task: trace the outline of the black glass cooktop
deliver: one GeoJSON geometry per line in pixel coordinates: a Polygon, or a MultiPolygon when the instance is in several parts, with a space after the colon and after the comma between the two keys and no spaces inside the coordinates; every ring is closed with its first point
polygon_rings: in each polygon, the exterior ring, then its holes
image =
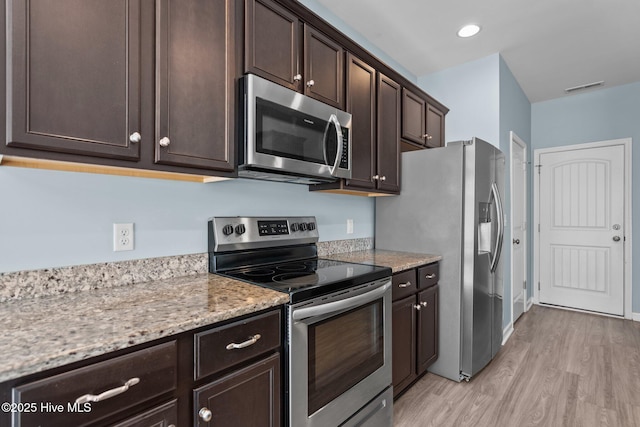
{"type": "Polygon", "coordinates": [[[391,268],[321,259],[312,259],[265,265],[217,273],[240,280],[290,294],[290,302],[294,303],[376,280],[391,276],[391,268]]]}

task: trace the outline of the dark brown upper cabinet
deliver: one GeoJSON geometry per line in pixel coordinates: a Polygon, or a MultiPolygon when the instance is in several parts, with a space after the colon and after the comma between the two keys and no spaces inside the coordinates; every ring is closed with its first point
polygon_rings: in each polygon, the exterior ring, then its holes
{"type": "Polygon", "coordinates": [[[141,0],[117,0],[102,2],[89,2],[78,0],[61,0],[45,2],[30,2],[26,0],[7,0],[7,145],[11,147],[34,148],[39,150],[123,159],[137,161],[140,155],[141,112],[140,107],[140,79],[141,0]]]}
{"type": "Polygon", "coordinates": [[[157,0],[153,2],[138,0],[87,1],[77,0],[41,1],[7,0],[7,142],[0,152],[4,154],[160,171],[195,173],[202,175],[232,175],[234,170],[235,138],[236,79],[240,68],[240,51],[238,47],[242,36],[242,5],[233,0],[209,2],[194,0],[157,0]]]}
{"type": "Polygon", "coordinates": [[[351,142],[352,146],[352,178],[330,183],[311,186],[311,190],[370,196],[394,194],[399,193],[400,129],[400,87],[396,82],[377,72],[374,68],[351,53],[347,53],[346,58],[346,111],[352,114],[351,142]]]}
{"type": "Polygon", "coordinates": [[[323,33],[304,23],[294,14],[287,9],[273,1],[267,0],[246,0],[245,23],[245,72],[255,74],[344,110],[344,47],[323,33]]]}
{"type": "Polygon", "coordinates": [[[234,116],[236,101],[235,79],[236,35],[236,1],[160,0],[156,2],[156,70],[155,159],[157,163],[229,171],[234,171],[234,116]]]}
{"type": "Polygon", "coordinates": [[[445,112],[430,104],[427,98],[423,95],[419,95],[403,87],[402,94],[402,139],[407,142],[430,148],[444,146],[444,120],[445,112]]]}
{"type": "Polygon", "coordinates": [[[352,127],[351,131],[352,153],[352,178],[346,181],[346,187],[369,189],[375,189],[377,183],[373,178],[376,172],[376,69],[349,53],[347,57],[347,84],[346,107],[348,112],[352,114],[352,127]]]}
{"type": "Polygon", "coordinates": [[[401,119],[401,86],[397,83],[379,72],[377,88],[378,92],[377,125],[377,173],[374,177],[378,189],[396,193],[400,193],[400,151],[401,119]]]}

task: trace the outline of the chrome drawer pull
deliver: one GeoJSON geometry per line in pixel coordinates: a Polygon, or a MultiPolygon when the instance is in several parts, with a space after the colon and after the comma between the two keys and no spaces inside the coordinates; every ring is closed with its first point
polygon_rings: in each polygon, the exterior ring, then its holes
{"type": "Polygon", "coordinates": [[[437,276],[436,275],[435,273],[431,274],[428,274],[424,277],[427,279],[433,279],[437,276]]]}
{"type": "Polygon", "coordinates": [[[233,343],[228,344],[226,347],[227,350],[240,349],[248,347],[254,344],[261,338],[261,334],[257,334],[253,336],[248,340],[239,344],[233,343]]]}
{"type": "Polygon", "coordinates": [[[412,285],[410,281],[409,282],[403,283],[398,284],[398,287],[401,288],[406,288],[411,286],[412,285]]]}
{"type": "Polygon", "coordinates": [[[91,402],[96,402],[103,401],[123,393],[127,391],[130,387],[139,383],[140,379],[136,377],[128,380],[124,385],[104,392],[97,395],[90,394],[86,394],[76,399],[74,403],[81,404],[91,402]]]}

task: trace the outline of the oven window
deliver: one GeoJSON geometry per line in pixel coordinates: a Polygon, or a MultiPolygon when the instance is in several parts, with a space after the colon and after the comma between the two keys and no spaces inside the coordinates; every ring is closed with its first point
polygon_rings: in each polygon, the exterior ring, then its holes
{"type": "Polygon", "coordinates": [[[332,164],[337,152],[337,140],[335,136],[335,125],[326,120],[311,116],[261,98],[256,98],[256,150],[261,153],[325,165],[328,163],[332,164]],[[325,153],[325,133],[327,137],[326,146],[327,153],[325,153]]]}
{"type": "Polygon", "coordinates": [[[381,367],[384,362],[383,310],[382,299],[308,326],[308,410],[309,416],[381,367]]]}

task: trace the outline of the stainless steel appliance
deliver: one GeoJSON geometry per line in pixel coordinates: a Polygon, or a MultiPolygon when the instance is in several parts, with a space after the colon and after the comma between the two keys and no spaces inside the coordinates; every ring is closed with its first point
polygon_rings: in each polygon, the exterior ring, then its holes
{"type": "Polygon", "coordinates": [[[391,352],[391,272],[390,268],[321,259],[317,257],[318,232],[315,217],[216,217],[209,220],[209,271],[290,294],[290,303],[286,305],[287,324],[285,353],[286,364],[287,424],[291,426],[353,426],[388,427],[392,425],[391,352]]]}
{"type": "Polygon", "coordinates": [[[376,233],[375,244],[377,248],[441,254],[443,258],[440,264],[440,298],[439,323],[443,329],[439,335],[439,358],[428,370],[434,373],[458,381],[472,377],[491,361],[502,345],[502,306],[503,286],[501,252],[504,229],[504,214],[502,206],[502,197],[504,186],[504,154],[486,141],[475,139],[450,143],[446,147],[402,153],[402,194],[397,197],[376,201],[376,233]]]}
{"type": "Polygon", "coordinates": [[[254,75],[248,74],[242,80],[244,99],[244,114],[243,141],[240,145],[238,175],[243,177],[308,184],[334,181],[338,178],[351,178],[351,114],[345,112],[284,87],[254,75]]]}

